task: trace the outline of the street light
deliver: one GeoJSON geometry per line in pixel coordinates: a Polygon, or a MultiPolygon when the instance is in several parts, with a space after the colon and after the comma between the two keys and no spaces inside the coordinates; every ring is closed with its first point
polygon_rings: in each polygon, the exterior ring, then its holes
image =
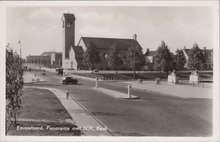
{"type": "Polygon", "coordinates": [[[22,60],[21,48],[21,41],[19,39],[18,43],[20,46],[20,57],[22,60]]]}
{"type": "MultiPolygon", "coordinates": [[[[135,80],[135,75],[136,61],[136,53],[137,47],[134,42],[133,56],[133,77],[135,80]]],[[[137,41],[137,34],[134,34],[133,37],[134,40],[137,41]]]]}

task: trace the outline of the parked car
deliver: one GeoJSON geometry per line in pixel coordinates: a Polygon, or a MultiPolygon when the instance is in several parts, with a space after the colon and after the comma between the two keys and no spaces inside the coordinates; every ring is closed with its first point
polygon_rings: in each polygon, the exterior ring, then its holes
{"type": "Polygon", "coordinates": [[[99,70],[97,69],[93,69],[93,72],[99,72],[99,70]]]}
{"type": "Polygon", "coordinates": [[[74,77],[65,77],[62,82],[64,84],[78,84],[78,80],[73,78],[74,77]]]}

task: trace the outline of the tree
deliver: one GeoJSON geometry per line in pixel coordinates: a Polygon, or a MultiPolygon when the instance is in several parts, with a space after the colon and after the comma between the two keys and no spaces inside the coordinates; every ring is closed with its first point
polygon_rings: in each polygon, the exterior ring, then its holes
{"type": "Polygon", "coordinates": [[[186,63],[186,58],[183,52],[183,50],[181,50],[177,49],[176,52],[175,59],[176,65],[175,69],[178,70],[184,70],[184,67],[186,63]]]}
{"type": "Polygon", "coordinates": [[[93,73],[93,69],[95,66],[97,64],[101,62],[101,58],[100,58],[98,49],[96,47],[93,43],[90,43],[90,44],[85,52],[84,57],[84,64],[88,67],[92,69],[92,73],[93,73]]]}
{"type": "Polygon", "coordinates": [[[197,43],[195,43],[192,48],[189,52],[189,54],[188,65],[189,69],[196,70],[206,69],[206,65],[205,67],[207,60],[207,54],[200,49],[197,43]]]}
{"type": "Polygon", "coordinates": [[[145,64],[146,61],[142,51],[142,49],[139,45],[135,45],[130,47],[126,50],[128,50],[126,55],[126,59],[125,61],[128,67],[129,68],[133,70],[133,77],[135,80],[135,71],[136,69],[140,70],[145,64]]]}
{"type": "Polygon", "coordinates": [[[146,64],[146,60],[144,54],[143,55],[142,50],[138,50],[138,55],[137,53],[136,58],[135,69],[140,71],[145,64],[146,64]]]}
{"type": "Polygon", "coordinates": [[[23,75],[22,60],[19,56],[10,49],[6,49],[6,113],[9,118],[13,118],[14,120],[14,125],[16,125],[16,121],[17,115],[18,114],[21,107],[21,100],[23,84],[23,75]]]}
{"type": "Polygon", "coordinates": [[[155,55],[154,60],[154,69],[157,70],[167,72],[171,70],[175,69],[173,56],[169,49],[168,48],[168,47],[164,41],[162,41],[160,46],[158,48],[155,55]]]}
{"type": "Polygon", "coordinates": [[[208,57],[207,52],[203,51],[202,50],[203,55],[202,62],[200,66],[200,69],[203,70],[209,70],[210,69],[208,65],[207,66],[208,57]]]}
{"type": "Polygon", "coordinates": [[[116,75],[117,73],[117,71],[119,68],[123,63],[122,56],[121,58],[119,50],[120,49],[116,48],[116,46],[112,46],[108,51],[107,61],[109,66],[111,67],[109,68],[112,68],[116,70],[116,75]]]}

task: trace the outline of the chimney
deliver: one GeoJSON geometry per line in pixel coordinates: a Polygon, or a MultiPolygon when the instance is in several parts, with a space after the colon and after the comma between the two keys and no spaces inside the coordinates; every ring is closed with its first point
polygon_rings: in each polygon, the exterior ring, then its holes
{"type": "Polygon", "coordinates": [[[137,40],[137,34],[134,34],[133,37],[134,40],[137,40]]]}
{"type": "Polygon", "coordinates": [[[186,49],[186,46],[184,46],[184,49],[186,49]]]}
{"type": "Polygon", "coordinates": [[[204,47],[204,50],[206,50],[206,47],[204,47]]]}

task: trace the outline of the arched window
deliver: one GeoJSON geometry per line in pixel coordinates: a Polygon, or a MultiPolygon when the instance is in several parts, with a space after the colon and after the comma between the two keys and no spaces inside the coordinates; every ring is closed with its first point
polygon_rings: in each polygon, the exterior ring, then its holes
{"type": "Polygon", "coordinates": [[[104,58],[107,59],[108,55],[106,54],[104,54],[104,58]]]}

